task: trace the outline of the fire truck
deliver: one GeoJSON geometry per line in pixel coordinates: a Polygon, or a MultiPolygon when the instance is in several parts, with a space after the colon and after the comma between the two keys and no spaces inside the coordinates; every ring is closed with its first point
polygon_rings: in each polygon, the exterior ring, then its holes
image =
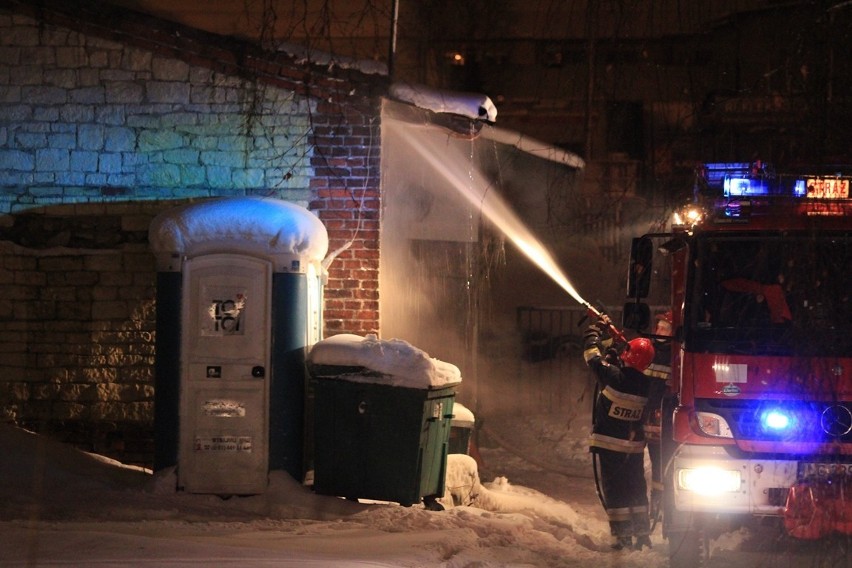
{"type": "Polygon", "coordinates": [[[705,163],[697,170],[693,203],[674,216],[670,232],[647,234],[633,240],[623,326],[662,342],[670,341],[672,374],[660,409],[663,473],[662,521],[672,567],[699,566],[706,561],[709,540],[756,517],[773,517],[792,538],[817,539],[834,534],[852,535],[852,228],[852,202],[848,193],[852,177],[827,166],[780,173],[764,163],[705,163]],[[648,333],[652,303],[672,310],[673,335],[667,339],[648,333]]]}

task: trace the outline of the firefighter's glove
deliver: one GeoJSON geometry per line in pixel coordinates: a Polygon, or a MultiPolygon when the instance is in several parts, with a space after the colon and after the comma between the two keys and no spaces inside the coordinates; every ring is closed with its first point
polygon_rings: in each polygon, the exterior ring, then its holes
{"type": "Polygon", "coordinates": [[[612,343],[612,339],[609,334],[609,326],[607,322],[603,320],[599,320],[587,327],[583,335],[584,341],[584,359],[587,363],[592,359],[602,357],[604,352],[612,343]]]}
{"type": "Polygon", "coordinates": [[[591,343],[596,343],[605,348],[609,347],[613,342],[610,329],[610,324],[606,321],[600,318],[599,320],[589,325],[584,333],[584,345],[587,346],[591,343]]]}
{"type": "Polygon", "coordinates": [[[620,360],[620,352],[614,347],[611,346],[606,348],[604,356],[604,360],[608,363],[614,365],[618,365],[620,360]]]}

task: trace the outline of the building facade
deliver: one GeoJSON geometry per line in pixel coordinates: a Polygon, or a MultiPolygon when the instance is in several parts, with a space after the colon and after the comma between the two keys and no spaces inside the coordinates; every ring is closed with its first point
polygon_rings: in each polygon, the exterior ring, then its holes
{"type": "Polygon", "coordinates": [[[97,3],[42,2],[0,2],[0,299],[0,415],[25,427],[131,463],[151,464],[156,270],[147,242],[148,223],[160,212],[188,201],[223,196],[260,196],[296,202],[314,212],[327,227],[332,252],[343,249],[330,266],[325,293],[325,333],[374,333],[378,326],[378,272],[380,101],[388,77],[352,66],[332,68],[279,52],[267,52],[247,43],[97,3]]]}

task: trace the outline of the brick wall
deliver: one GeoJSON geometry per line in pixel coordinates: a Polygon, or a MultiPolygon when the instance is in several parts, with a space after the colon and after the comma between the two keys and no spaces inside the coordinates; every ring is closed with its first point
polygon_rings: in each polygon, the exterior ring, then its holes
{"type": "Polygon", "coordinates": [[[329,233],[330,249],[333,253],[351,245],[340,252],[330,267],[328,284],[325,293],[325,328],[328,335],[343,332],[359,334],[378,333],[379,197],[379,107],[350,106],[344,116],[337,114],[333,105],[320,104],[313,131],[316,152],[312,160],[315,174],[311,184],[315,196],[309,207],[316,211],[329,233]]]}
{"type": "Polygon", "coordinates": [[[252,46],[92,2],[28,1],[1,0],[0,5],[0,389],[0,417],[124,461],[151,465],[156,272],[147,243],[147,226],[157,213],[189,199],[228,195],[261,195],[293,201],[313,209],[328,227],[332,250],[348,246],[331,266],[326,295],[326,334],[376,331],[378,319],[377,255],[379,196],[379,101],[385,79],[341,66],[327,68],[300,62],[288,55],[263,53],[252,46]]]}

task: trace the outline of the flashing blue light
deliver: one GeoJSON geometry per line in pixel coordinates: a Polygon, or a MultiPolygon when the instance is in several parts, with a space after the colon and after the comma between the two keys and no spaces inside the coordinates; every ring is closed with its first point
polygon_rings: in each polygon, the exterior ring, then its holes
{"type": "Polygon", "coordinates": [[[771,431],[779,433],[783,432],[791,428],[794,422],[791,415],[782,410],[777,409],[774,409],[763,412],[761,416],[761,425],[765,431],[771,431]]]}
{"type": "Polygon", "coordinates": [[[766,181],[761,179],[745,178],[725,178],[724,190],[726,195],[730,197],[756,195],[769,195],[769,186],[767,186],[766,181]]]}
{"type": "Polygon", "coordinates": [[[733,177],[725,177],[723,184],[723,188],[725,196],[746,196],[767,195],[770,190],[764,180],[760,179],[733,177]]]}

